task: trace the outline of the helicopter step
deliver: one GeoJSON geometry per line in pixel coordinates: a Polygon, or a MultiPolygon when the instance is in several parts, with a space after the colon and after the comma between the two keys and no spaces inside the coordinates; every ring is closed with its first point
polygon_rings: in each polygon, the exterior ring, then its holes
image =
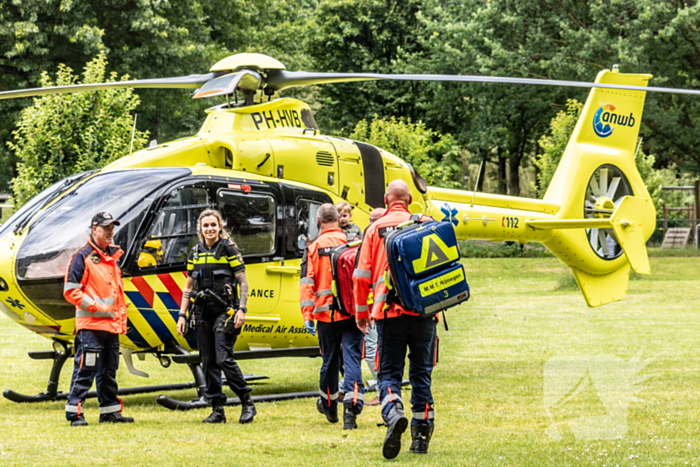
{"type": "MultiPolygon", "coordinates": [[[[185,401],[174,399],[164,395],[160,395],[157,399],[157,403],[166,408],[172,410],[186,411],[196,409],[204,409],[212,406],[206,401],[201,399],[197,399],[190,401],[185,401]]],[[[251,399],[254,403],[263,402],[273,402],[304,398],[312,398],[320,396],[317,390],[312,391],[252,396],[251,399]]],[[[241,403],[239,398],[227,398],[224,406],[235,406],[241,403]]],[[[410,387],[410,381],[405,378],[402,382],[402,387],[410,387]]],[[[376,392],[377,388],[376,385],[367,388],[365,392],[376,392]]]]}

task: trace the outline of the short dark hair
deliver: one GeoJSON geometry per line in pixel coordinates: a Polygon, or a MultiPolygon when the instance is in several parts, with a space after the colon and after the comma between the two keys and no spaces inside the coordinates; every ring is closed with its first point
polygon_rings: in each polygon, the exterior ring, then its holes
{"type": "Polygon", "coordinates": [[[325,203],[318,208],[317,217],[320,223],[324,224],[338,221],[338,211],[334,204],[329,203],[325,203]]]}

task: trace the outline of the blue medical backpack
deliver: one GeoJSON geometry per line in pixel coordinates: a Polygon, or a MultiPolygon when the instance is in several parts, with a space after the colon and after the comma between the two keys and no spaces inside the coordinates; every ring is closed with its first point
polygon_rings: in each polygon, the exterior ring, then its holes
{"type": "Polygon", "coordinates": [[[395,230],[386,233],[384,239],[392,285],[402,306],[427,318],[470,299],[470,292],[463,266],[459,262],[460,252],[453,226],[450,222],[419,222],[420,215],[413,215],[411,220],[398,226],[395,230]]]}

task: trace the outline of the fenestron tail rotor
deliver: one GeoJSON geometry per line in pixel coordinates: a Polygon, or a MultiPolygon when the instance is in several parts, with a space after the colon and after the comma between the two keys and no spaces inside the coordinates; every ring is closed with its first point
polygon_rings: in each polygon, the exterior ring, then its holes
{"type": "MultiPolygon", "coordinates": [[[[603,165],[594,172],[589,181],[584,202],[584,214],[586,219],[609,219],[624,197],[632,194],[629,182],[620,169],[611,165],[603,165]]],[[[614,259],[623,254],[623,250],[615,233],[612,228],[591,228],[586,230],[589,243],[598,256],[604,259],[614,259]]]]}
{"type": "Polygon", "coordinates": [[[289,72],[281,62],[262,54],[237,54],[221,60],[211,68],[210,73],[181,77],[148,79],[91,84],[71,85],[0,92],[0,99],[6,99],[54,94],[96,91],[117,88],[173,88],[198,89],[192,96],[196,98],[231,96],[238,90],[246,96],[245,105],[253,105],[252,95],[260,90],[270,96],[285,89],[300,86],[349,82],[387,80],[400,81],[452,82],[488,83],[593,88],[700,95],[700,90],[637,86],[621,84],[513,77],[465,75],[350,73],[307,72],[301,71],[289,72]]]}

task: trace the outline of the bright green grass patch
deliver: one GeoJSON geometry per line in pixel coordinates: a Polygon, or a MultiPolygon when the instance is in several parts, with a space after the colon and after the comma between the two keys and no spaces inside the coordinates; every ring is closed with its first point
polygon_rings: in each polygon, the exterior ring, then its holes
{"type": "MultiPolygon", "coordinates": [[[[408,453],[409,435],[404,435],[404,448],[396,461],[409,465],[626,465],[688,465],[700,463],[700,383],[698,306],[700,302],[700,262],[695,258],[651,258],[653,276],[630,281],[628,296],[620,303],[589,309],[579,291],[559,287],[559,278],[569,271],[555,258],[510,259],[464,259],[473,295],[468,304],[448,312],[449,333],[440,327],[440,362],[434,372],[436,428],[429,456],[416,457],[408,453]],[[555,356],[607,355],[628,361],[641,351],[643,360],[656,357],[640,374],[653,375],[629,407],[627,431],[619,439],[608,441],[578,441],[566,430],[561,440],[551,439],[544,431],[552,422],[543,405],[544,371],[546,361],[555,356]]],[[[235,423],[240,409],[227,407],[228,425],[206,427],[200,423],[207,411],[171,412],[155,404],[156,394],[124,397],[125,413],[137,419],[132,426],[101,426],[97,423],[98,409],[94,399],[85,405],[90,428],[71,430],[64,418],[62,401],[22,406],[0,399],[0,465],[225,465],[296,466],[379,465],[385,462],[380,454],[385,429],[375,426],[380,420],[379,407],[368,407],[358,420],[359,429],[348,433],[316,413],[313,399],[260,404],[255,422],[244,427],[235,423]]],[[[44,391],[50,363],[28,359],[26,351],[48,349],[50,342],[0,317],[0,386],[28,393],[44,391]]],[[[314,390],[320,359],[299,358],[241,362],[244,372],[271,376],[270,382],[255,385],[255,393],[314,390]]],[[[129,375],[122,366],[117,377],[122,387],[190,381],[189,373],[179,364],[163,370],[152,357],[135,364],[152,375],[146,380],[129,375]]],[[[552,414],[555,421],[606,413],[595,391],[590,387],[552,414]]],[[[62,376],[61,389],[67,390],[71,369],[67,364],[62,376]]],[[[170,395],[189,400],[194,391],[180,391],[170,395]]]]}

